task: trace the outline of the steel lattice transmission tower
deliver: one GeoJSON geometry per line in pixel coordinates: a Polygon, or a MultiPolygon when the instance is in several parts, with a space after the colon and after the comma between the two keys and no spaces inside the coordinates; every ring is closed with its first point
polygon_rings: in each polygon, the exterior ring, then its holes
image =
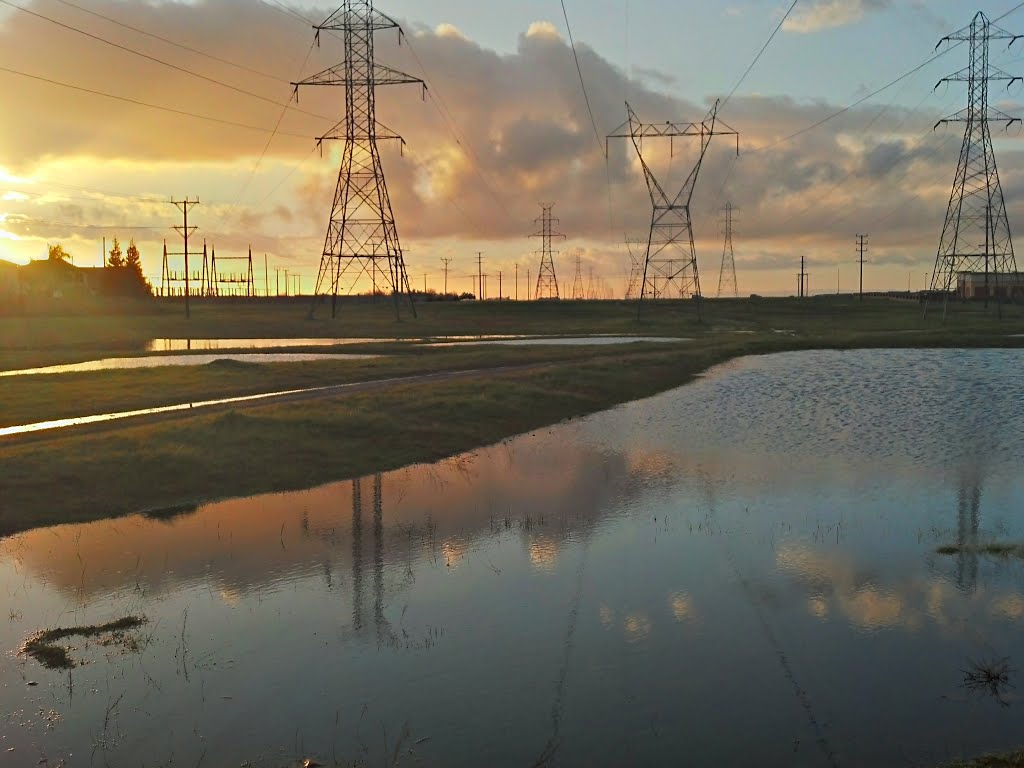
{"type": "Polygon", "coordinates": [[[572,290],[572,299],[577,300],[585,299],[585,295],[582,277],[581,264],[582,251],[576,248],[575,255],[575,273],[572,290]]]}
{"type": "Polygon", "coordinates": [[[1012,239],[990,134],[990,122],[1003,122],[1007,126],[1019,120],[989,106],[989,83],[1003,81],[1009,85],[1022,78],[1007,74],[989,63],[989,43],[993,40],[1009,40],[1011,44],[1020,37],[991,24],[983,13],[978,12],[967,27],[942,39],[936,47],[951,41],[964,41],[970,44],[970,62],[967,68],[939,81],[939,85],[950,82],[966,82],[968,86],[968,106],[949,118],[938,121],[937,125],[960,121],[966,124],[963,142],[931,281],[931,290],[948,293],[955,287],[958,274],[962,272],[993,272],[998,286],[998,274],[1016,272],[1012,239]]]}
{"type": "Polygon", "coordinates": [[[643,259],[642,257],[644,242],[637,238],[630,238],[627,234],[625,241],[630,260],[630,269],[625,296],[625,300],[631,300],[638,297],[639,284],[643,277],[643,259]]]}
{"type": "Polygon", "coordinates": [[[727,202],[723,212],[724,216],[723,223],[725,240],[721,264],[717,298],[727,297],[738,298],[738,289],[735,265],[733,243],[733,215],[735,211],[731,202],[727,202]]]}
{"type": "Polygon", "coordinates": [[[642,123],[627,102],[628,120],[607,138],[631,138],[642,167],[653,208],[648,242],[639,294],[638,315],[646,294],[696,298],[699,318],[701,292],[690,206],[701,167],[713,135],[736,135],[736,150],[739,154],[739,134],[723,122],[717,120],[718,100],[701,123],[678,123],[670,121],[658,124],[642,123]],[[674,139],[679,137],[699,137],[700,152],[694,165],[678,193],[670,197],[656,177],[643,154],[643,139],[648,138],[669,138],[671,151],[674,155],[674,139]],[[628,126],[628,134],[622,131],[628,126]]]}
{"type": "Polygon", "coordinates": [[[311,314],[328,286],[331,294],[332,317],[336,316],[338,290],[347,284],[350,291],[362,275],[376,276],[378,269],[388,282],[394,298],[396,315],[400,313],[400,295],[405,292],[415,317],[412,294],[378,149],[378,140],[402,140],[400,136],[377,121],[375,111],[375,94],[377,86],[415,83],[427,88],[421,80],[376,62],[374,51],[374,35],[379,30],[397,29],[401,40],[402,30],[395,21],[373,8],[372,0],[346,0],[344,4],[321,24],[315,27],[318,42],[321,31],[341,32],[346,53],[343,62],[293,85],[297,94],[299,86],[332,86],[345,88],[345,118],[317,141],[344,140],[343,154],[311,310],[311,314]]]}
{"type": "Polygon", "coordinates": [[[560,221],[552,216],[553,204],[541,203],[542,215],[534,221],[540,225],[541,229],[530,237],[540,237],[543,244],[539,253],[541,258],[535,293],[535,300],[560,298],[558,285],[553,258],[554,252],[550,241],[555,238],[562,238],[566,236],[553,231],[553,225],[560,221]]]}

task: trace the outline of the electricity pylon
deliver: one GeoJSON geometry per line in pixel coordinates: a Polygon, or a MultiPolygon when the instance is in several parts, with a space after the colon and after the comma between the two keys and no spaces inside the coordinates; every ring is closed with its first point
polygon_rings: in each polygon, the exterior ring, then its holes
{"type": "Polygon", "coordinates": [[[575,275],[572,290],[572,299],[576,300],[580,300],[585,297],[581,269],[581,250],[577,249],[575,253],[575,275]]]}
{"type": "Polygon", "coordinates": [[[630,238],[627,234],[625,241],[631,262],[625,297],[627,301],[637,298],[638,294],[639,284],[643,276],[643,262],[641,249],[644,242],[637,238],[630,238]]]}
{"type": "Polygon", "coordinates": [[[627,102],[627,121],[606,138],[631,138],[641,164],[651,200],[653,210],[638,303],[638,317],[647,291],[657,294],[659,281],[661,296],[694,297],[697,301],[698,318],[702,319],[700,300],[701,292],[690,206],[701,167],[713,135],[736,135],[736,152],[739,153],[739,134],[723,122],[717,120],[718,100],[701,123],[682,123],[668,122],[656,124],[642,123],[627,102]],[[674,154],[674,139],[678,137],[700,137],[700,152],[694,165],[678,193],[671,198],[658,181],[643,154],[643,138],[669,138],[670,152],[674,154]],[[622,131],[628,126],[628,134],[622,131]]]}
{"type": "Polygon", "coordinates": [[[947,304],[949,294],[955,286],[958,274],[964,272],[993,273],[997,288],[999,273],[1016,273],[1016,265],[1004,198],[999,179],[989,126],[992,121],[1006,123],[1006,127],[1019,120],[989,106],[989,83],[1003,81],[1009,86],[1021,77],[1009,75],[989,63],[989,43],[993,40],[1009,40],[1011,45],[1019,37],[994,25],[979,11],[968,26],[942,39],[936,47],[952,41],[967,41],[970,46],[969,66],[937,83],[964,82],[968,83],[968,106],[951,117],[939,121],[936,125],[960,122],[966,123],[963,142],[931,281],[931,291],[944,291],[947,304]]]}
{"type": "Polygon", "coordinates": [[[721,265],[717,297],[721,298],[725,296],[738,298],[738,289],[734,257],[733,242],[733,214],[735,210],[729,201],[723,210],[724,216],[723,223],[725,240],[721,265]]]}
{"type": "Polygon", "coordinates": [[[554,252],[551,245],[552,238],[564,238],[564,235],[553,231],[553,225],[560,220],[552,217],[552,210],[555,204],[541,203],[542,215],[534,222],[540,224],[541,229],[530,237],[540,237],[543,244],[539,253],[541,258],[535,293],[535,300],[560,298],[553,258],[554,252]]]}
{"type": "Polygon", "coordinates": [[[426,87],[422,80],[377,63],[374,54],[374,35],[379,30],[397,29],[401,40],[402,31],[397,22],[373,8],[372,0],[345,0],[344,4],[316,28],[317,42],[322,31],[337,31],[343,34],[345,53],[344,62],[293,84],[297,95],[299,86],[343,86],[345,94],[345,117],[317,142],[321,147],[324,140],[344,140],[343,154],[311,310],[311,316],[326,285],[330,288],[332,317],[336,317],[339,288],[347,280],[351,291],[362,275],[376,276],[378,268],[389,283],[394,299],[396,316],[400,315],[400,295],[406,293],[414,317],[416,312],[377,144],[378,140],[397,140],[404,143],[399,135],[377,121],[375,111],[375,91],[378,86],[413,83],[426,87]]]}

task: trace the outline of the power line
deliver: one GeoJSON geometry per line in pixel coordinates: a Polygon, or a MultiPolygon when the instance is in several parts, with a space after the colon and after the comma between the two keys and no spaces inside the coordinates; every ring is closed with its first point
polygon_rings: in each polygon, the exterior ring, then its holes
{"type": "MultiPolygon", "coordinates": [[[[135,99],[84,87],[21,71],[6,67],[0,66],[0,71],[60,87],[131,104],[139,106],[225,125],[265,133],[273,133],[270,129],[249,124],[243,123],[150,103],[135,99]]],[[[280,134],[296,138],[308,139],[308,135],[291,132],[279,132],[280,134]]]]}
{"type": "Polygon", "coordinates": [[[571,48],[586,106],[599,148],[603,148],[603,144],[600,133],[597,127],[582,73],[580,64],[574,41],[572,32],[564,0],[560,0],[561,7],[565,21],[571,48]]]}
{"type": "Polygon", "coordinates": [[[69,31],[79,34],[117,49],[156,63],[174,70],[253,98],[272,104],[279,107],[284,106],[295,111],[327,121],[332,121],[329,117],[288,105],[284,105],[271,98],[244,89],[174,64],[114,42],[102,37],[35,12],[17,5],[9,0],[0,0],[1,3],[31,16],[48,22],[69,31]]]}
{"type": "Polygon", "coordinates": [[[276,76],[240,63],[234,62],[169,39],[123,22],[100,13],[83,7],[67,0],[55,0],[58,2],[121,27],[160,41],[172,46],[188,51],[212,60],[282,83],[288,82],[276,76]]]}
{"type": "Polygon", "coordinates": [[[798,0],[794,0],[782,18],[779,23],[735,85],[722,102],[721,107],[725,106],[752,70],[782,27],[797,4],[798,0]]]}

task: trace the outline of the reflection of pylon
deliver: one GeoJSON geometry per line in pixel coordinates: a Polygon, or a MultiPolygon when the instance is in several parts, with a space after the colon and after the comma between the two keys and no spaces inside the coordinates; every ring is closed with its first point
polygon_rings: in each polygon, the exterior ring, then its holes
{"type": "Polygon", "coordinates": [[[738,291],[733,248],[733,214],[735,210],[731,203],[727,203],[724,212],[725,217],[723,221],[725,240],[717,295],[718,299],[724,296],[738,298],[738,291]]]}
{"type": "Polygon", "coordinates": [[[411,290],[377,145],[378,139],[401,141],[401,137],[378,122],[375,113],[375,90],[377,86],[410,83],[423,84],[421,80],[377,63],[374,56],[375,31],[401,28],[394,20],[374,9],[372,0],[345,0],[345,4],[316,28],[318,37],[321,31],[338,31],[344,34],[345,61],[293,85],[297,93],[299,85],[343,86],[345,90],[345,118],[319,140],[344,139],[344,149],[311,310],[315,309],[320,295],[329,289],[332,299],[332,317],[336,315],[338,288],[348,283],[350,291],[363,275],[373,278],[379,268],[394,298],[395,310],[399,314],[400,295],[405,292],[415,317],[411,290]]]}
{"type": "Polygon", "coordinates": [[[575,273],[572,291],[572,299],[576,300],[580,300],[584,298],[584,293],[581,269],[581,257],[582,251],[578,248],[575,253],[575,273]]]}
{"type": "Polygon", "coordinates": [[[640,303],[648,293],[667,297],[693,297],[698,299],[698,316],[700,312],[699,298],[701,293],[690,207],[697,179],[712,137],[716,135],[736,135],[738,155],[739,141],[737,132],[717,120],[718,101],[701,123],[672,123],[646,124],[640,121],[627,102],[628,120],[608,138],[631,138],[643,170],[653,208],[649,237],[639,295],[640,303]],[[643,154],[642,144],[644,138],[670,138],[670,152],[674,150],[675,137],[700,137],[700,151],[696,162],[678,193],[672,197],[667,194],[653,173],[643,154]],[[628,126],[628,133],[621,132],[628,126]]]}
{"type": "Polygon", "coordinates": [[[551,242],[553,238],[564,238],[565,236],[553,231],[553,224],[559,221],[551,216],[554,204],[541,203],[542,215],[535,221],[541,225],[541,229],[531,237],[541,237],[542,245],[540,253],[541,258],[535,294],[535,299],[559,299],[559,292],[553,259],[554,252],[552,249],[551,242]]]}
{"type": "Polygon", "coordinates": [[[992,273],[998,291],[998,273],[1016,273],[1015,258],[1003,194],[999,180],[989,127],[989,122],[1004,122],[1008,125],[1019,120],[989,106],[989,83],[996,81],[1012,82],[1021,79],[1010,75],[989,64],[989,41],[994,40],[1010,40],[1010,46],[1018,37],[991,24],[983,13],[978,12],[968,26],[939,42],[966,41],[970,43],[970,62],[967,68],[942,80],[940,84],[955,81],[968,82],[968,105],[965,109],[938,123],[961,122],[966,124],[962,148],[931,280],[931,291],[944,291],[948,295],[955,287],[958,274],[963,272],[992,273]]]}

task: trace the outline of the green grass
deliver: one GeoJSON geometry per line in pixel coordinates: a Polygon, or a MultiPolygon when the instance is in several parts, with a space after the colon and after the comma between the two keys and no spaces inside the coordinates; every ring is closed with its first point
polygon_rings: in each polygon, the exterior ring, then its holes
{"type": "MultiPolygon", "coordinates": [[[[615,301],[515,302],[441,302],[418,305],[419,318],[413,320],[406,311],[397,323],[389,303],[343,306],[335,320],[324,310],[313,320],[308,319],[308,303],[274,302],[229,305],[194,302],[191,320],[185,320],[180,304],[156,301],[148,313],[129,315],[109,315],[0,317],[0,369],[75,362],[104,354],[140,354],[145,341],[155,338],[326,338],[330,337],[409,338],[443,335],[534,334],[632,334],[701,336],[747,330],[759,331],[792,330],[799,335],[923,331],[940,336],[958,336],[993,327],[994,309],[986,313],[981,305],[952,304],[949,319],[942,325],[940,309],[924,319],[918,302],[869,297],[862,303],[850,297],[827,296],[801,299],[704,300],[704,323],[698,322],[695,305],[690,301],[648,301],[638,322],[635,303],[615,301]]],[[[1024,333],[1024,307],[1010,306],[1000,327],[1007,333],[1024,333]]]]}

